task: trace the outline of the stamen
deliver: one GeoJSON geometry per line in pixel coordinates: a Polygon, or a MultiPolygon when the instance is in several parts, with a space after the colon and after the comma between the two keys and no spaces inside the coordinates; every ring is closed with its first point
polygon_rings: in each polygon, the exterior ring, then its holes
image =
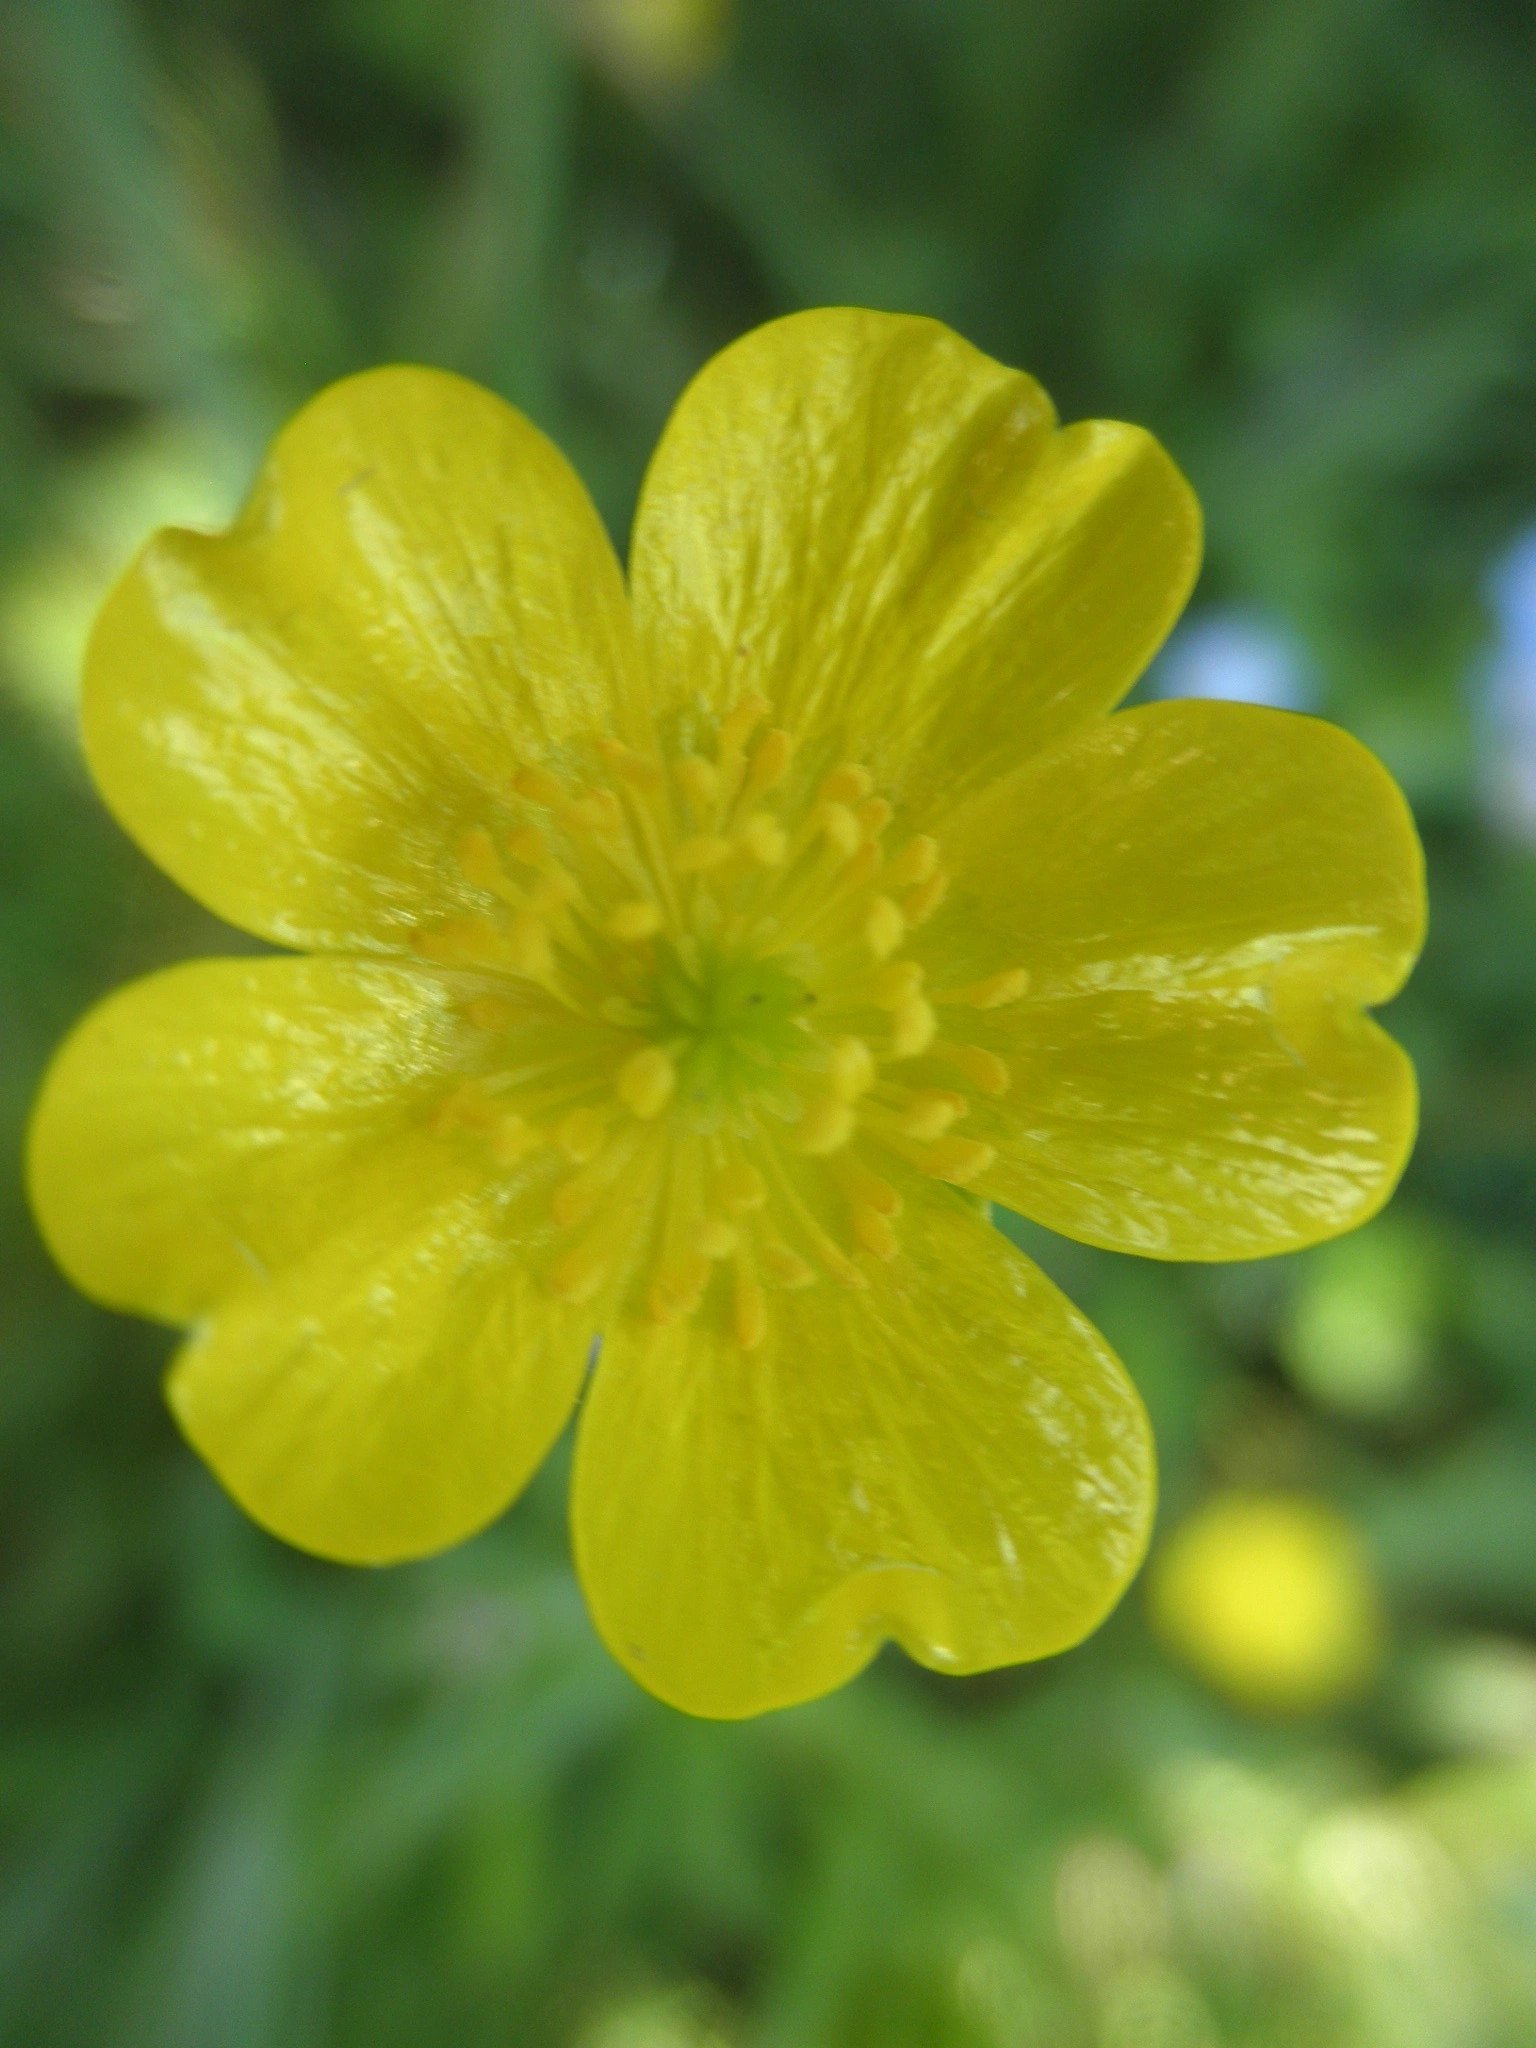
{"type": "Polygon", "coordinates": [[[852,1205],[867,1208],[893,1220],[902,1214],[904,1206],[899,1192],[850,1154],[843,1154],[837,1159],[833,1170],[838,1186],[852,1205]]]}
{"type": "Polygon", "coordinates": [[[616,836],[624,830],[624,816],[621,803],[613,790],[599,789],[557,806],[557,813],[564,824],[573,831],[587,830],[607,836],[616,836]]]}
{"type": "Polygon", "coordinates": [[[947,1091],[923,1090],[917,1092],[898,1117],[897,1127],[904,1135],[921,1140],[933,1140],[942,1136],[953,1122],[967,1114],[968,1106],[962,1096],[947,1091]]]}
{"type": "Polygon", "coordinates": [[[506,849],[510,857],[522,864],[535,867],[541,867],[548,856],[548,845],[543,833],[535,826],[522,826],[509,833],[505,841],[506,849]]]}
{"type": "Polygon", "coordinates": [[[893,807],[887,800],[877,797],[870,797],[858,805],[855,814],[862,833],[866,839],[876,840],[883,831],[893,815],[893,807]]]}
{"type": "Polygon", "coordinates": [[[852,1136],[855,1126],[855,1113],[849,1103],[834,1096],[829,1096],[812,1103],[803,1116],[796,1130],[794,1142],[797,1150],[809,1156],[824,1156],[839,1150],[852,1136]]]}
{"type": "Polygon", "coordinates": [[[570,1304],[585,1303],[599,1292],[609,1277],[611,1256],[611,1237],[606,1240],[600,1230],[586,1240],[562,1253],[547,1273],[547,1284],[556,1297],[570,1304]]]}
{"type": "Polygon", "coordinates": [[[699,1226],[695,1241],[697,1249],[708,1260],[719,1261],[732,1257],[740,1246],[740,1231],[720,1216],[706,1216],[699,1226]]]}
{"type": "Polygon", "coordinates": [[[636,753],[618,741],[605,737],[599,741],[599,749],[614,774],[632,788],[644,794],[652,794],[663,786],[665,776],[659,764],[636,753]]]}
{"type": "Polygon", "coordinates": [[[527,766],[517,770],[513,778],[513,786],[517,793],[528,800],[552,809],[562,804],[566,798],[564,787],[554,775],[542,767],[527,766]]]}
{"type": "Polygon", "coordinates": [[[755,750],[742,795],[748,799],[775,787],[782,779],[791,759],[794,743],[790,733],[782,729],[774,729],[766,734],[755,750]]]}
{"type": "Polygon", "coordinates": [[[1027,992],[1031,977],[1025,968],[1012,968],[959,989],[935,994],[931,1000],[943,1004],[964,1004],[979,1010],[991,1010],[1017,1001],[1027,992]]]}
{"type": "Polygon", "coordinates": [[[934,1055],[957,1067],[978,1087],[988,1094],[999,1096],[1006,1093],[1011,1083],[1010,1069],[999,1056],[983,1048],[971,1045],[959,1045],[946,1041],[936,1041],[931,1049],[934,1055]]]}
{"type": "Polygon", "coordinates": [[[517,971],[536,981],[547,981],[554,972],[554,955],[549,933],[543,921],[531,911],[521,911],[511,921],[506,940],[506,957],[517,971]]]}
{"type": "Polygon", "coordinates": [[[475,1028],[492,1033],[506,1031],[516,1022],[520,1013],[517,1006],[506,998],[496,995],[486,995],[471,1000],[465,1007],[466,1018],[475,1028]]]}
{"type": "Polygon", "coordinates": [[[722,719],[717,750],[722,755],[738,751],[755,726],[767,715],[771,707],[767,699],[758,694],[747,694],[722,719]]]}
{"type": "Polygon", "coordinates": [[[662,927],[663,917],[659,906],[650,900],[636,899],[619,904],[608,917],[605,929],[614,937],[628,943],[638,942],[654,935],[662,927]]]}
{"type": "Polygon", "coordinates": [[[697,819],[713,814],[719,802],[721,789],[719,772],[712,763],[697,756],[688,755],[681,758],[673,767],[674,778],[697,819]]]}
{"type": "Polygon", "coordinates": [[[937,1022],[933,1009],[925,998],[916,994],[903,1002],[894,1012],[890,1044],[890,1056],[896,1060],[917,1057],[929,1049],[936,1034],[937,1022]]]}
{"type": "Polygon", "coordinates": [[[466,879],[474,886],[515,899],[515,894],[503,870],[490,834],[482,828],[472,828],[460,834],[455,849],[457,862],[466,879]]]}
{"type": "Polygon", "coordinates": [[[736,850],[731,840],[715,835],[701,835],[683,841],[677,848],[673,857],[673,868],[679,874],[702,873],[718,868],[731,859],[736,850]]]}
{"type": "Polygon", "coordinates": [[[514,967],[516,963],[501,932],[488,916],[477,914],[467,917],[447,920],[435,929],[418,929],[411,934],[412,950],[436,964],[452,967],[514,967]]]}
{"type": "Polygon", "coordinates": [[[767,1200],[767,1190],[762,1175],[747,1162],[737,1162],[722,1169],[716,1180],[716,1195],[722,1207],[734,1214],[748,1213],[762,1208],[767,1200]]]}
{"type": "Polygon", "coordinates": [[[896,1257],[898,1242],[893,1228],[887,1217],[870,1207],[856,1206],[851,1210],[851,1223],[855,1236],[864,1247],[884,1262],[896,1257]]]}
{"type": "Polygon", "coordinates": [[[499,1165],[511,1165],[542,1144],[542,1135],[520,1115],[514,1112],[505,1112],[498,1117],[489,1133],[488,1142],[492,1157],[499,1165]]]}
{"type": "Polygon", "coordinates": [[[814,1284],[817,1277],[813,1268],[802,1258],[778,1240],[770,1240],[763,1248],[763,1262],[777,1285],[788,1290],[799,1290],[814,1284]]]}
{"type": "Polygon", "coordinates": [[[924,968],[912,960],[901,960],[890,963],[875,976],[870,988],[870,998],[876,1007],[889,1011],[897,1011],[920,992],[924,981],[924,968]]]}
{"type": "Polygon", "coordinates": [[[926,922],[940,906],[948,892],[949,878],[941,870],[935,873],[924,883],[907,896],[903,908],[909,926],[916,928],[926,922]]]}
{"type": "Polygon", "coordinates": [[[762,1343],[767,1331],[767,1310],[763,1291],[753,1275],[745,1256],[737,1261],[733,1322],[737,1345],[744,1351],[755,1349],[762,1343]]]}
{"type": "Polygon", "coordinates": [[[675,1091],[677,1075],[673,1061],[660,1047],[644,1047],[630,1056],[619,1070],[615,1090],[620,1100],[638,1119],[652,1120],[661,1114],[675,1091]]]}
{"type": "Polygon", "coordinates": [[[634,1140],[621,1137],[555,1189],[551,1204],[554,1220],[564,1228],[586,1221],[602,1203],[605,1196],[634,1156],[634,1140]]]}
{"type": "Polygon", "coordinates": [[[771,814],[765,811],[758,811],[749,816],[740,829],[738,837],[741,847],[760,865],[770,867],[782,865],[788,853],[788,838],[783,828],[771,814]]]}
{"type": "Polygon", "coordinates": [[[864,938],[869,949],[876,959],[885,960],[902,944],[906,927],[902,912],[890,898],[882,895],[875,898],[869,908],[864,921],[864,938]]]}
{"type": "Polygon", "coordinates": [[[830,801],[823,805],[818,815],[819,829],[835,852],[846,858],[853,856],[862,844],[862,834],[855,814],[846,804],[830,801]]]}
{"type": "Polygon", "coordinates": [[[666,1325],[695,1314],[710,1274],[709,1263],[699,1251],[691,1249],[683,1252],[674,1260],[664,1265],[654,1280],[649,1293],[648,1304],[653,1320],[666,1325]]]}
{"type": "Polygon", "coordinates": [[[829,1059],[828,1077],[833,1093],[844,1102],[852,1102],[869,1089],[875,1078],[875,1062],[867,1044],[857,1037],[846,1036],[834,1042],[829,1059]]]}
{"type": "Polygon", "coordinates": [[[872,777],[867,769],[857,764],[846,764],[836,769],[824,778],[818,793],[827,803],[849,804],[857,802],[868,794],[872,786],[872,777]]]}
{"type": "Polygon", "coordinates": [[[573,1163],[581,1165],[595,1158],[602,1149],[606,1139],[607,1121],[597,1109],[590,1107],[580,1107],[568,1113],[556,1130],[556,1145],[573,1163]]]}
{"type": "Polygon", "coordinates": [[[953,1137],[943,1137],[922,1154],[917,1162],[923,1171],[936,1178],[955,1185],[966,1185],[990,1167],[996,1156],[994,1148],[984,1142],[953,1137]]]}
{"type": "Polygon", "coordinates": [[[922,884],[931,880],[937,869],[939,850],[938,842],[931,837],[919,836],[912,840],[887,871],[887,877],[892,886],[900,887],[912,884],[922,884]]]}

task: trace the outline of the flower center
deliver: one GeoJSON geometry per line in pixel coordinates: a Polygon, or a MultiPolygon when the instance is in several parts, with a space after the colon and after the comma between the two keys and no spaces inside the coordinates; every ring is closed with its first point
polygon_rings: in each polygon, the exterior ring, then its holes
{"type": "Polygon", "coordinates": [[[682,948],[658,939],[656,972],[643,1007],[652,1022],[641,1027],[665,1050],[677,1069],[677,1111],[698,1131],[710,1130],[740,1119],[773,1093],[776,1078],[785,1067],[794,1065],[804,1051],[807,1014],[816,998],[779,960],[725,950],[709,939],[682,948]]]}
{"type": "Polygon", "coordinates": [[[917,937],[948,889],[937,842],[921,835],[888,849],[893,810],[858,763],[805,768],[787,731],[771,730],[751,742],[769,707],[748,696],[717,724],[711,749],[652,759],[605,740],[592,751],[601,773],[581,787],[538,764],[518,767],[502,811],[459,832],[444,892],[464,909],[414,933],[417,952],[450,973],[484,1058],[434,1114],[444,1140],[482,1146],[493,1170],[534,1184],[544,1175],[557,1242],[546,1275],[557,1297],[582,1302],[613,1286],[657,1322],[716,1311],[736,1343],[751,1349],[769,1329],[771,1292],[830,1278],[852,1288],[868,1286],[866,1261],[896,1258],[902,1197],[888,1175],[912,1171],[964,1185],[992,1163],[991,1146],[954,1133],[976,1094],[1002,1095],[1011,1078],[981,1019],[951,1035],[940,1014],[986,1013],[1025,995],[1029,976],[1012,965],[959,989],[932,991],[917,937]]]}

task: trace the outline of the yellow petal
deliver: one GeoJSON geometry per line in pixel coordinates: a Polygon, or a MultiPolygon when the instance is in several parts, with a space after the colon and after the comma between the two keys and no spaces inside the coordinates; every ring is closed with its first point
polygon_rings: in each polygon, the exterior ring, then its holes
{"type": "Polygon", "coordinates": [[[1348,735],[1319,721],[1246,706],[1185,701],[1125,713],[1068,740],[1034,769],[1005,780],[949,824],[962,875],[933,939],[946,977],[1005,963],[1029,970],[1026,996],[975,1021],[974,1032],[1008,1060],[1014,1089],[1003,1105],[979,1104],[967,1131],[997,1145],[999,1160],[976,1184],[982,1192],[1068,1235],[1120,1249],[1179,1259],[1248,1258],[1312,1242],[1359,1224],[1387,1198],[1409,1153],[1417,1120],[1413,1073],[1404,1055],[1356,1006],[1384,1001],[1402,984],[1422,941],[1425,910],[1422,858],[1407,806],[1383,768],[1348,735]]]}
{"type": "Polygon", "coordinates": [[[119,820],[178,882],[226,919],[283,943],[321,948],[398,947],[419,914],[443,912],[444,848],[486,819],[486,792],[504,792],[518,763],[541,758],[576,731],[624,731],[639,713],[632,632],[619,568],[584,490],[560,454],[521,416],[490,394],[439,371],[394,367],[351,378],[324,391],[280,434],[245,513],[227,535],[157,534],[108,600],[91,640],[85,669],[84,734],[92,770],[119,820]]]}
{"type": "Polygon", "coordinates": [[[593,1315],[558,1308],[532,1273],[552,1233],[546,1193],[491,1163],[474,1137],[432,1135],[430,1112],[455,1077],[466,1031],[430,975],[400,967],[318,960],[197,962],[129,987],[90,1014],[55,1060],[34,1119],[30,1162],[33,1199],[47,1239],[67,1271],[99,1300],[199,1327],[173,1368],[167,1391],[186,1434],[253,1518],[296,1544],[334,1558],[375,1562],[438,1550],[486,1524],[522,1486],[565,1420],[580,1382],[593,1315]]]}
{"type": "Polygon", "coordinates": [[[288,959],[189,962],[118,991],[82,1021],[56,1056],[43,1086],[30,1133],[30,1185],[41,1227],[61,1265],[88,1294],[112,1306],[178,1323],[193,1321],[250,1280],[290,1263],[392,1171],[406,1180],[461,1154],[430,1134],[431,1111],[456,1087],[476,1040],[431,972],[391,964],[288,959]]]}
{"type": "Polygon", "coordinates": [[[429,1554],[461,1541],[493,1520],[522,1489],[570,1414],[593,1331],[593,1311],[559,1305],[524,1261],[516,1229],[487,1188],[447,1199],[438,1187],[402,1184],[392,1176],[382,1191],[395,1199],[327,1236],[310,1257],[227,1301],[178,1354],[167,1383],[167,1395],[183,1431],[246,1512],[272,1532],[308,1551],[350,1563],[382,1563],[429,1554]]]}
{"type": "Polygon", "coordinates": [[[1054,1653],[1082,1639],[1116,1600],[1142,1555],[1152,1497],[1152,1455],[1143,1409],[1111,1352],[1055,1289],[960,1198],[938,1190],[910,1202],[899,1256],[857,1294],[830,1287],[767,1294],[764,1337],[749,1351],[731,1343],[723,1312],[666,1327],[626,1325],[610,1335],[581,1419],[571,1505],[578,1569],[597,1628],[617,1658],[652,1692],[692,1713],[733,1718],[812,1698],[849,1679],[888,1636],[935,1669],[963,1673],[1054,1653]]]}
{"type": "Polygon", "coordinates": [[[1199,513],[1187,486],[1155,442],[1137,428],[1093,421],[1056,433],[1050,401],[1031,379],[991,361],[933,320],[840,309],[796,314],[753,332],[711,361],[684,395],[655,454],[641,495],[630,560],[637,619],[655,674],[721,708],[751,690],[772,699],[774,723],[803,734],[818,729],[873,769],[886,795],[901,794],[909,770],[917,791],[974,787],[1062,731],[1113,705],[1137,677],[1181,608],[1199,562],[1199,513]]]}

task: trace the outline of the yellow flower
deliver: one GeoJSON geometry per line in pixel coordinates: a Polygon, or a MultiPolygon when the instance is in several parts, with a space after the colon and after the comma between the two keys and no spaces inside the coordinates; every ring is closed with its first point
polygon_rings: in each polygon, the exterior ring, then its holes
{"type": "Polygon", "coordinates": [[[962,1187],[1087,1241],[1174,1259],[1255,1257],[1346,1230],[1386,1199],[1412,1139],[1412,1069],[1361,1009],[1396,990],[1421,939],[1422,873],[1409,815],[1388,776],[1347,736],[1314,720],[1202,701],[1108,715],[1177,615],[1197,566],[1198,510],[1177,471],[1143,432],[1100,422],[1058,431],[1044,393],[929,320],[824,310],[766,326],[713,360],[681,401],[649,470],[635,527],[629,591],[583,490],[555,449],[504,403],[441,372],[381,369],[325,391],[282,434],[248,509],[227,536],[158,535],[105,606],[86,665],[85,742],[107,802],[165,870],[226,919],[310,957],[191,963],[124,990],[84,1021],[51,1070],[32,1132],[32,1192],[59,1261],[98,1300],[193,1327],[168,1380],[180,1426],[251,1515],[292,1542],[336,1559],[379,1562],[434,1552],[480,1529],[512,1500],[568,1418],[601,1335],[576,1441],[572,1512],[576,1561],[597,1628],[640,1682],[693,1712],[736,1716],[817,1695],[857,1672],[887,1636],[934,1668],[966,1672],[1062,1650],[1101,1620],[1142,1555],[1153,1483],[1146,1418],[1115,1357],[1042,1275],[999,1237],[962,1187]]]}
{"type": "Polygon", "coordinates": [[[1311,1712],[1337,1703],[1360,1691],[1379,1661],[1383,1628],[1374,1576],[1354,1527],[1326,1502],[1301,1496],[1230,1494],[1220,1495],[1180,1525],[1155,1557],[1150,1577],[1151,1618],[1165,1641],[1213,1684],[1251,1708],[1311,1712]]]}

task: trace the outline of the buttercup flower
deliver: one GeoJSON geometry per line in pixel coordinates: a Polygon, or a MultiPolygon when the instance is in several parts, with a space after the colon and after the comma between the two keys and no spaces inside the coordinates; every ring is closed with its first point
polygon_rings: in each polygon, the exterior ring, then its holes
{"type": "Polygon", "coordinates": [[[928,320],[829,310],[775,322],[716,357],[685,395],[651,464],[636,520],[628,589],[586,496],[560,455],[510,407],[445,373],[387,368],[325,391],[281,435],[248,509],[227,536],[160,533],[107,602],[86,665],[85,744],[107,802],[165,870],[225,919],[308,956],[194,962],[125,989],[84,1021],[54,1064],[33,1126],[32,1191],[61,1264],[99,1300],[191,1327],[168,1384],[183,1431],[254,1518],[333,1559],[382,1562],[440,1550],[502,1512],[568,1419],[601,1336],[578,1427],[571,1508],[577,1566],[598,1630],[642,1684],[693,1712],[736,1716],[816,1695],[858,1671],[884,1637],[954,1673],[1040,1656],[1079,1641],[1123,1590],[1147,1538],[1153,1459],[1141,1404],[1103,1340],[987,1222],[978,1195],[1088,1242],[1173,1259],[1253,1258],[1347,1230],[1386,1199],[1412,1140],[1412,1069],[1362,1009],[1397,989],[1420,943],[1424,891],[1412,823],[1387,774],[1341,731],[1278,711],[1186,700],[1109,715],[1175,619],[1197,567],[1198,511],[1179,474],[1145,433],[1101,422],[1059,431],[1041,389],[928,320]]]}

